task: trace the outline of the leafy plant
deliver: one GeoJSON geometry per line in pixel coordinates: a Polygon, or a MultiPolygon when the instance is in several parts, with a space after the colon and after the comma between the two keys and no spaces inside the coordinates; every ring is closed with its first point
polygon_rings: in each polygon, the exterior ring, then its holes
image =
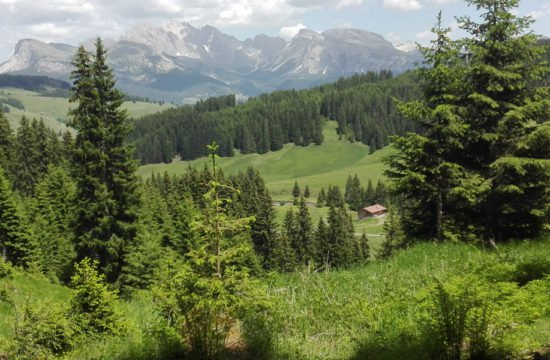
{"type": "Polygon", "coordinates": [[[254,261],[254,255],[248,232],[252,218],[244,218],[232,219],[227,215],[225,206],[230,200],[220,195],[237,191],[219,182],[216,173],[217,145],[211,144],[209,148],[213,171],[213,177],[209,184],[209,189],[204,195],[206,206],[202,215],[195,224],[195,229],[200,235],[200,240],[186,255],[188,260],[177,269],[169,268],[169,273],[156,289],[157,302],[170,323],[179,331],[182,337],[189,345],[194,358],[209,359],[219,358],[225,351],[227,347],[240,348],[243,342],[238,329],[246,308],[255,307],[261,297],[261,286],[249,276],[250,266],[254,261]]]}
{"type": "Polygon", "coordinates": [[[491,288],[483,281],[473,275],[453,277],[445,282],[436,279],[429,290],[428,305],[428,316],[426,320],[427,330],[433,340],[436,357],[447,360],[478,359],[486,358],[489,351],[489,328],[493,307],[494,296],[491,288]]]}
{"type": "Polygon", "coordinates": [[[7,278],[11,277],[11,276],[13,272],[13,267],[7,262],[0,258],[0,279],[7,278]]]}
{"type": "Polygon", "coordinates": [[[9,358],[24,360],[45,359],[57,355],[61,355],[72,349],[76,341],[76,335],[75,326],[73,322],[65,316],[66,310],[63,306],[56,303],[44,302],[33,305],[28,297],[22,307],[16,301],[14,296],[15,288],[6,288],[0,297],[0,301],[5,301],[10,305],[14,313],[14,319],[12,328],[13,334],[13,338],[0,344],[0,355],[4,354],[9,358]]]}
{"type": "Polygon", "coordinates": [[[105,275],[99,274],[97,270],[98,262],[86,258],[75,265],[75,273],[71,279],[71,283],[75,290],[72,297],[70,314],[83,332],[90,333],[110,333],[116,335],[121,334],[125,328],[120,311],[117,306],[118,296],[116,291],[109,290],[106,282],[105,275]]]}

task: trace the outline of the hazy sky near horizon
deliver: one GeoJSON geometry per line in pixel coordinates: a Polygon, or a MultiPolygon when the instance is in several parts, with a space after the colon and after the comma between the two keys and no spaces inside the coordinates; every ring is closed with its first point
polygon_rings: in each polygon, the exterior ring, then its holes
{"type": "MultiPolygon", "coordinates": [[[[464,0],[123,0],[0,0],[0,64],[11,55],[18,40],[25,38],[31,38],[47,42],[67,43],[74,45],[96,36],[117,39],[129,28],[140,23],[160,25],[170,20],[187,22],[196,27],[211,25],[242,40],[261,33],[273,36],[278,35],[289,39],[301,28],[308,28],[317,31],[340,27],[354,27],[378,33],[396,44],[408,41],[427,42],[437,14],[441,9],[446,24],[456,30],[456,17],[466,15],[474,17],[479,13],[473,8],[466,6],[464,0]]],[[[523,0],[517,10],[518,15],[531,15],[536,21],[532,28],[538,34],[550,36],[550,0],[523,0]]],[[[454,36],[460,36],[460,32],[455,30],[454,36]]]]}

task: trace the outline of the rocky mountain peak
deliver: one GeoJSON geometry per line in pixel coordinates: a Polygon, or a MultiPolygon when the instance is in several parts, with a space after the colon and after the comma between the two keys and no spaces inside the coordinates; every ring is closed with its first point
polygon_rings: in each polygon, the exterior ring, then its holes
{"type": "MultiPolygon", "coordinates": [[[[418,59],[413,55],[396,48],[380,35],[359,29],[330,29],[321,33],[308,29],[302,29],[288,42],[282,38],[260,35],[241,41],[208,25],[197,28],[188,23],[171,20],[160,26],[142,23],[132,27],[116,41],[104,41],[109,52],[109,61],[114,69],[121,88],[138,95],[165,97],[175,91],[195,97],[213,96],[229,92],[251,95],[291,86],[306,87],[313,83],[359,72],[389,69],[397,73],[412,68],[418,59]]],[[[0,73],[41,74],[63,79],[67,79],[72,67],[70,63],[76,49],[73,45],[49,44],[34,39],[23,39],[16,45],[14,55],[0,66],[0,73]]],[[[84,45],[88,50],[93,50],[93,41],[84,41],[84,45]]]]}

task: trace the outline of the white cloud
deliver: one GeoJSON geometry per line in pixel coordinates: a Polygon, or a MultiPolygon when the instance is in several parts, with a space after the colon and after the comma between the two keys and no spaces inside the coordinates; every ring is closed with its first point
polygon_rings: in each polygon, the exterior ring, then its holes
{"type": "Polygon", "coordinates": [[[539,9],[535,10],[528,14],[529,17],[530,15],[533,19],[538,20],[545,17],[550,15],[550,3],[549,3],[542,5],[539,9]]]}
{"type": "Polygon", "coordinates": [[[401,36],[400,35],[393,32],[392,32],[385,34],[385,36],[384,37],[395,45],[395,44],[399,44],[403,42],[403,40],[401,36]]]}
{"type": "Polygon", "coordinates": [[[183,8],[183,7],[176,2],[172,0],[159,0],[158,3],[159,8],[163,9],[168,12],[173,14],[177,14],[181,12],[183,8]]]}
{"type": "Polygon", "coordinates": [[[364,0],[340,0],[338,3],[337,8],[351,7],[355,6],[359,6],[363,4],[364,2],[364,0]]]}
{"type": "Polygon", "coordinates": [[[428,3],[435,5],[445,5],[457,2],[457,0],[428,0],[428,3]]]}
{"type": "Polygon", "coordinates": [[[425,30],[427,31],[420,32],[415,35],[415,39],[420,43],[423,44],[427,44],[429,41],[434,39],[435,37],[433,33],[429,30],[425,30]]]}
{"type": "Polygon", "coordinates": [[[67,26],[63,27],[58,26],[53,23],[49,22],[47,23],[43,23],[31,25],[29,28],[30,32],[36,35],[39,35],[44,38],[50,39],[49,41],[65,37],[69,35],[73,29],[67,26]]]}
{"type": "Polygon", "coordinates": [[[305,24],[300,23],[292,26],[282,27],[280,30],[280,34],[286,39],[291,39],[302,29],[306,28],[305,24]]]}
{"type": "Polygon", "coordinates": [[[383,5],[388,8],[392,8],[397,9],[403,11],[414,11],[419,10],[423,8],[423,6],[419,1],[415,0],[384,0],[383,5]]]}

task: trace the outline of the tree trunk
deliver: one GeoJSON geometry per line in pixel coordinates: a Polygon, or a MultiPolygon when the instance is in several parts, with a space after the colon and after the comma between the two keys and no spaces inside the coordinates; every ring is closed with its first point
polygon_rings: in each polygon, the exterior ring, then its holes
{"type": "Polygon", "coordinates": [[[436,216],[436,237],[437,241],[441,242],[443,239],[442,229],[443,207],[443,198],[442,191],[438,192],[437,202],[436,207],[437,205],[436,216]]]}

